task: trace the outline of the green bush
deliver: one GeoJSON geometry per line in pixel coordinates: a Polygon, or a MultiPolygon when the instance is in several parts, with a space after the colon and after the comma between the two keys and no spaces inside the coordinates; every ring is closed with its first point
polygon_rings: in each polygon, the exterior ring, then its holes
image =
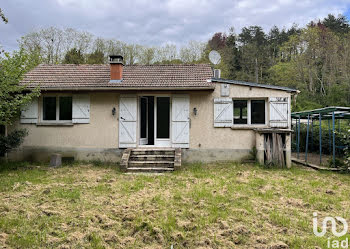
{"type": "MultiPolygon", "coordinates": [[[[319,128],[318,123],[314,124],[313,132],[311,132],[311,125],[309,128],[308,152],[312,152],[319,153],[319,128]]],[[[332,131],[329,133],[328,127],[322,124],[322,154],[332,154],[332,148],[333,140],[332,131]]],[[[343,126],[340,132],[336,131],[335,136],[336,153],[339,157],[344,155],[343,147],[345,146],[344,142],[342,138],[345,132],[346,132],[343,126]]],[[[306,147],[307,128],[307,124],[300,124],[300,141],[299,148],[300,152],[304,152],[306,147]]],[[[296,151],[296,142],[297,132],[294,124],[293,128],[294,130],[292,147],[292,151],[296,151]]]]}
{"type": "Polygon", "coordinates": [[[344,167],[349,170],[350,166],[350,129],[347,130],[347,131],[343,133],[341,138],[344,145],[344,150],[343,148],[344,156],[344,167]]]}
{"type": "Polygon", "coordinates": [[[6,155],[4,154],[7,152],[8,152],[13,149],[19,147],[22,143],[24,139],[28,134],[27,130],[25,129],[18,129],[20,130],[16,130],[10,133],[6,136],[4,135],[0,135],[0,156],[6,155]]]}

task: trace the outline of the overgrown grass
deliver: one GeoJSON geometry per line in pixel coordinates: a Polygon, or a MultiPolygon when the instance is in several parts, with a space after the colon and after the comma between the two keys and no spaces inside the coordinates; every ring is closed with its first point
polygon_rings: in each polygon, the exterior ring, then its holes
{"type": "Polygon", "coordinates": [[[325,248],[329,234],[322,238],[316,237],[312,231],[312,214],[317,211],[320,218],[326,216],[341,216],[350,221],[349,204],[349,176],[344,174],[312,171],[297,167],[290,169],[269,169],[259,165],[228,163],[207,164],[197,163],[183,166],[181,170],[170,174],[154,175],[141,174],[137,175],[121,174],[115,164],[77,162],[53,169],[43,165],[23,163],[0,164],[0,247],[19,248],[52,248],[56,247],[87,248],[168,248],[172,245],[176,248],[267,248],[274,244],[284,242],[291,248],[313,248],[317,246],[325,248]]]}

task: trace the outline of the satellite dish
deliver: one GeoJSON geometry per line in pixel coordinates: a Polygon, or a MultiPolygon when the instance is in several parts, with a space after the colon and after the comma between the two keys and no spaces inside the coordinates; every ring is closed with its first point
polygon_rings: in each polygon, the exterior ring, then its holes
{"type": "Polygon", "coordinates": [[[217,51],[213,50],[209,53],[209,59],[211,62],[212,63],[215,65],[219,64],[221,61],[221,57],[219,53],[217,51]]]}

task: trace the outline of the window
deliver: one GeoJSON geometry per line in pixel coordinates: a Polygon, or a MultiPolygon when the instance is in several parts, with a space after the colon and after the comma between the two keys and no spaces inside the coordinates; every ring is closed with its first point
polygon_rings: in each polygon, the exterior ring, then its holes
{"type": "Polygon", "coordinates": [[[43,100],[43,120],[48,120],[48,121],[52,120],[56,120],[56,97],[44,97],[43,100]]]}
{"type": "Polygon", "coordinates": [[[59,97],[59,120],[72,120],[72,97],[66,96],[64,97],[59,97]]]}
{"type": "Polygon", "coordinates": [[[266,116],[265,109],[265,100],[233,100],[233,124],[236,125],[254,125],[265,124],[265,114],[266,116]]]}
{"type": "Polygon", "coordinates": [[[170,136],[170,98],[168,97],[157,97],[157,138],[164,139],[168,139],[170,136]]]}
{"type": "Polygon", "coordinates": [[[247,100],[235,100],[233,101],[234,113],[234,124],[247,124],[248,122],[248,115],[247,100]]]}
{"type": "Polygon", "coordinates": [[[43,120],[46,121],[65,121],[72,120],[72,97],[70,96],[47,96],[43,97],[43,120]]]}
{"type": "Polygon", "coordinates": [[[263,100],[251,100],[251,124],[265,124],[265,101],[263,100]]]}

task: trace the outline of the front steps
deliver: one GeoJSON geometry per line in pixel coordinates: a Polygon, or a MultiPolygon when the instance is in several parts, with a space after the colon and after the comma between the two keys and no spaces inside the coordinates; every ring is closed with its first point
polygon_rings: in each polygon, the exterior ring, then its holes
{"type": "Polygon", "coordinates": [[[133,149],[129,148],[124,150],[121,162],[121,166],[122,170],[129,172],[171,172],[177,169],[181,166],[181,148],[137,148],[133,149]]]}

